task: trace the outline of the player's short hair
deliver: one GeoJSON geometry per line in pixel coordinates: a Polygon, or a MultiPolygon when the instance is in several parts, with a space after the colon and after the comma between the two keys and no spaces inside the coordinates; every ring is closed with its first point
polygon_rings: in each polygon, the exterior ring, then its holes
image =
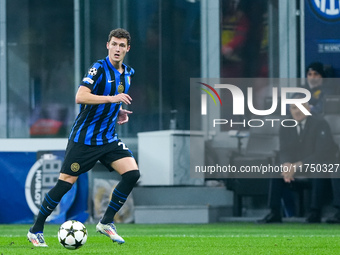
{"type": "Polygon", "coordinates": [[[108,42],[110,42],[113,36],[114,37],[119,38],[123,38],[127,39],[127,45],[130,45],[131,39],[130,33],[126,30],[121,28],[119,28],[112,30],[109,34],[108,38],[108,42]]]}

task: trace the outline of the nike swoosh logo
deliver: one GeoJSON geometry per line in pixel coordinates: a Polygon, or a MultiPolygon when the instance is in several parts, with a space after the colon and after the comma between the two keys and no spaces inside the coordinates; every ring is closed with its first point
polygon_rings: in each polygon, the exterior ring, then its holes
{"type": "Polygon", "coordinates": [[[108,80],[108,83],[110,83],[114,82],[114,80],[110,80],[112,81],[108,80]]]}
{"type": "Polygon", "coordinates": [[[120,204],[124,204],[124,202],[119,201],[120,204]]]}
{"type": "Polygon", "coordinates": [[[47,205],[47,209],[53,211],[53,209],[52,209],[48,206],[47,205]]]}

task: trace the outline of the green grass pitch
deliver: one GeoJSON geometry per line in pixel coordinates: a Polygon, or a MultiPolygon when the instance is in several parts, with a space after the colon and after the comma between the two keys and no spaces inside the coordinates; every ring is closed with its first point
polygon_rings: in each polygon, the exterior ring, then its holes
{"type": "Polygon", "coordinates": [[[111,242],[106,236],[96,233],[94,224],[85,224],[88,230],[89,236],[86,244],[78,250],[67,250],[60,245],[57,239],[57,233],[59,226],[47,224],[44,233],[48,248],[35,248],[28,242],[26,236],[29,225],[0,225],[0,255],[41,254],[53,255],[72,254],[170,254],[189,254],[270,254],[340,254],[340,225],[313,224],[290,223],[267,225],[259,225],[252,223],[222,223],[220,224],[188,225],[181,224],[159,225],[118,224],[117,228],[120,235],[125,239],[126,243],[121,245],[111,242]]]}

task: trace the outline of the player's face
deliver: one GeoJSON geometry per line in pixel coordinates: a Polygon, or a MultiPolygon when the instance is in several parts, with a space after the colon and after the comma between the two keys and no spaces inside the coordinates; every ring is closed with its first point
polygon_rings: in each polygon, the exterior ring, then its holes
{"type": "Polygon", "coordinates": [[[307,73],[307,80],[310,88],[312,89],[322,85],[322,79],[323,79],[321,75],[316,71],[311,69],[309,69],[307,73]]]}
{"type": "Polygon", "coordinates": [[[120,38],[112,37],[110,41],[111,42],[107,42],[107,47],[110,60],[110,61],[118,63],[121,63],[123,60],[126,54],[130,49],[130,47],[127,43],[127,39],[125,38],[120,38]]]}
{"type": "MultiPolygon", "coordinates": [[[[290,106],[290,111],[292,116],[296,121],[300,122],[308,117],[294,104],[293,104],[291,105],[290,106]]],[[[310,108],[308,104],[306,102],[305,104],[301,104],[309,111],[310,111],[310,108]]]]}

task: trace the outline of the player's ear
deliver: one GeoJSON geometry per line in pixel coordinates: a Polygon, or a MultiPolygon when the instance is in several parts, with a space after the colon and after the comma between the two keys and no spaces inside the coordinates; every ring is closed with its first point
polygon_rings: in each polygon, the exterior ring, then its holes
{"type": "Polygon", "coordinates": [[[128,53],[130,49],[130,45],[128,45],[127,50],[128,53]]]}
{"type": "Polygon", "coordinates": [[[106,47],[108,50],[109,48],[109,42],[107,42],[106,47]]]}

